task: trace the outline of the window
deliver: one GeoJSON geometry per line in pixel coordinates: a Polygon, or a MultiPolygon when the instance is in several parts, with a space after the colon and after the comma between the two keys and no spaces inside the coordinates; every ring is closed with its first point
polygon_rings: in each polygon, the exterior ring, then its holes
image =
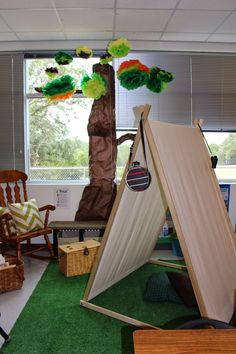
{"type": "MultiPolygon", "coordinates": [[[[215,171],[219,180],[228,182],[236,180],[236,150],[234,142],[236,135],[236,91],[235,87],[236,73],[235,69],[236,61],[236,56],[210,54],[206,55],[179,53],[131,53],[125,58],[113,60],[115,72],[122,61],[137,58],[149,67],[158,66],[174,74],[174,80],[165,91],[158,95],[149,91],[144,87],[131,91],[122,88],[116,79],[116,115],[117,137],[128,131],[133,130],[135,118],[132,112],[132,107],[143,104],[151,104],[150,118],[177,124],[192,125],[194,118],[203,118],[205,134],[213,153],[219,157],[219,162],[215,171]]],[[[26,60],[26,93],[27,133],[27,170],[31,181],[78,181],[82,183],[88,183],[88,145],[87,124],[93,100],[88,99],[79,94],[75,94],[70,100],[51,102],[44,98],[41,93],[36,92],[35,88],[44,86],[49,81],[44,68],[55,66],[54,58],[36,58],[26,60]]],[[[75,78],[79,89],[79,83],[84,73],[92,74],[92,66],[100,58],[84,59],[75,58],[71,64],[60,68],[63,74],[69,74],[75,78]]],[[[118,147],[117,170],[117,179],[121,178],[128,157],[131,140],[118,147]]]]}
{"type": "MultiPolygon", "coordinates": [[[[49,81],[45,69],[49,67],[55,67],[55,62],[53,58],[51,59],[26,59],[27,87],[26,86],[27,98],[26,108],[28,125],[28,173],[31,181],[70,181],[75,180],[84,183],[88,183],[88,143],[87,124],[93,100],[82,96],[81,94],[75,94],[71,99],[55,101],[50,101],[37,92],[34,88],[41,88],[49,81]]],[[[75,58],[71,64],[59,68],[61,76],[68,74],[75,78],[77,88],[79,89],[79,83],[85,72],[91,75],[92,71],[92,65],[100,60],[96,58],[86,60],[75,58]]]]}
{"type": "MultiPolygon", "coordinates": [[[[88,145],[89,139],[87,131],[88,120],[92,105],[93,100],[82,96],[82,94],[76,94],[71,98],[66,100],[50,101],[38,92],[49,80],[45,71],[46,67],[55,67],[55,62],[53,58],[26,59],[26,71],[27,75],[26,84],[26,99],[28,150],[28,174],[31,181],[45,181],[49,182],[58,181],[76,181],[85,184],[89,182],[89,156],[88,145]]],[[[92,72],[92,65],[98,62],[100,58],[95,58],[86,60],[77,58],[74,58],[73,62],[69,65],[60,68],[60,74],[68,74],[75,78],[76,82],[76,86],[79,90],[79,84],[85,72],[90,75],[92,72]]],[[[117,166],[117,181],[121,179],[129,154],[129,148],[132,141],[127,141],[118,147],[117,166]]],[[[117,132],[117,137],[127,132],[122,130],[122,134],[117,132]]]]}
{"type": "Polygon", "coordinates": [[[215,169],[216,175],[220,183],[221,182],[229,182],[236,181],[236,132],[205,132],[204,135],[210,148],[212,155],[216,155],[218,158],[217,168],[215,169]]]}

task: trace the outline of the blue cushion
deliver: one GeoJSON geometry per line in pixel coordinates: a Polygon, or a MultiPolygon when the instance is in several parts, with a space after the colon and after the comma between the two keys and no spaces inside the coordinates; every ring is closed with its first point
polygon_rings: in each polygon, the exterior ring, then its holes
{"type": "Polygon", "coordinates": [[[167,302],[167,301],[180,304],[184,304],[183,303],[181,299],[171,284],[168,277],[165,272],[162,272],[158,273],[153,273],[149,278],[147,282],[146,287],[144,294],[144,301],[159,302],[167,302]]]}

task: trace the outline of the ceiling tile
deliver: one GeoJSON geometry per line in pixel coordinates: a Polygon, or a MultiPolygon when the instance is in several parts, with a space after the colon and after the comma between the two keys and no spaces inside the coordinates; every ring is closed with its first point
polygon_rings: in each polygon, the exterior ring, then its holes
{"type": "Polygon", "coordinates": [[[159,40],[161,36],[162,32],[142,32],[136,31],[138,32],[116,32],[115,35],[116,38],[125,38],[131,41],[132,40],[159,40]]]}
{"type": "Polygon", "coordinates": [[[172,12],[171,10],[138,10],[134,11],[130,10],[117,10],[116,31],[162,31],[164,28],[172,12]]]}
{"type": "Polygon", "coordinates": [[[229,12],[225,11],[196,11],[198,10],[193,11],[189,10],[177,10],[174,14],[169,23],[166,29],[167,32],[194,32],[205,33],[214,31],[229,14],[229,12]]]}
{"type": "Polygon", "coordinates": [[[18,40],[17,36],[13,33],[9,33],[10,32],[6,33],[0,33],[0,41],[14,41],[18,40]]]}
{"type": "Polygon", "coordinates": [[[178,2],[178,0],[145,0],[145,2],[142,0],[117,0],[117,8],[125,8],[129,9],[133,8],[133,9],[137,8],[148,9],[174,9],[178,2]]]}
{"type": "Polygon", "coordinates": [[[52,4],[50,0],[19,0],[1,0],[0,3],[0,9],[21,9],[40,8],[47,8],[52,9],[52,4]]]}
{"type": "Polygon", "coordinates": [[[225,22],[217,29],[216,33],[232,33],[236,34],[236,13],[234,12],[233,14],[229,16],[225,22]]]}
{"type": "Polygon", "coordinates": [[[55,6],[59,8],[104,8],[114,8],[114,4],[115,0],[54,0],[55,6]]]}
{"type": "Polygon", "coordinates": [[[61,32],[18,32],[17,34],[21,41],[22,40],[47,40],[45,41],[54,40],[65,40],[65,37],[63,33],[61,32]]]}
{"type": "Polygon", "coordinates": [[[164,40],[171,41],[204,41],[207,39],[208,35],[209,34],[203,33],[164,33],[162,37],[161,36],[161,40],[166,41],[164,40]]]}
{"type": "MultiPolygon", "coordinates": [[[[102,32],[97,31],[91,32],[83,32],[77,31],[79,32],[66,32],[66,35],[67,39],[72,40],[79,40],[77,41],[84,40],[105,40],[110,41],[112,38],[113,33],[112,31],[102,32]]],[[[79,47],[79,42],[78,45],[79,47]]],[[[89,46],[89,43],[88,44],[89,46]]]]}
{"type": "Polygon", "coordinates": [[[0,11],[0,15],[15,32],[40,31],[44,30],[45,31],[56,31],[60,30],[60,25],[55,14],[53,10],[23,10],[15,11],[17,10],[6,11],[2,10],[4,11],[0,11]]]}
{"type": "Polygon", "coordinates": [[[58,11],[64,27],[66,31],[72,32],[79,31],[85,32],[87,31],[91,32],[92,31],[108,31],[113,29],[113,10],[98,10],[96,9],[92,11],[88,9],[82,9],[78,10],[60,10],[58,11]]]}
{"type": "Polygon", "coordinates": [[[208,41],[210,42],[214,42],[229,43],[236,43],[236,34],[222,34],[218,33],[220,34],[215,34],[211,35],[208,41]]]}
{"type": "Polygon", "coordinates": [[[196,0],[181,0],[177,8],[180,9],[188,9],[195,10],[193,9],[202,10],[233,10],[236,8],[236,4],[235,0],[196,0]]]}
{"type": "Polygon", "coordinates": [[[8,27],[4,20],[0,17],[0,32],[11,32],[10,28],[8,27]]]}

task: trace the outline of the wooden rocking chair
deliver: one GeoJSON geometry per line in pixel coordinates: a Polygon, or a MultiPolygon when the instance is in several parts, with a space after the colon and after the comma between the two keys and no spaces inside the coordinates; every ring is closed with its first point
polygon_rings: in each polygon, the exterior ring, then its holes
{"type": "MultiPolygon", "coordinates": [[[[41,259],[50,259],[54,258],[54,252],[48,236],[51,230],[48,226],[49,212],[55,210],[55,206],[51,205],[45,205],[45,206],[38,208],[39,212],[44,211],[45,213],[44,221],[41,228],[30,231],[26,231],[25,233],[14,231],[12,214],[7,209],[0,217],[0,240],[2,243],[2,248],[4,249],[6,245],[14,245],[16,248],[16,254],[17,258],[21,258],[24,255],[41,259]],[[32,245],[30,240],[39,236],[44,236],[46,246],[43,242],[40,246],[32,245]],[[34,254],[46,248],[49,252],[49,256],[34,254]],[[27,243],[23,246],[27,249],[22,251],[21,243],[27,243]]],[[[17,203],[28,202],[28,198],[26,184],[28,177],[25,173],[17,170],[0,170],[0,208],[3,213],[3,208],[9,207],[9,203],[17,203]]]]}

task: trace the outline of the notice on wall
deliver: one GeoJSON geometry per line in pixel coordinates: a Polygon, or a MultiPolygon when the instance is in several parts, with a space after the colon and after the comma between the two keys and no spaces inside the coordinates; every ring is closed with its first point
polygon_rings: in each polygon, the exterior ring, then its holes
{"type": "Polygon", "coordinates": [[[220,184],[220,187],[223,198],[227,209],[227,211],[229,211],[230,195],[230,185],[228,184],[220,184]]]}
{"type": "Polygon", "coordinates": [[[67,209],[69,208],[71,203],[70,202],[71,195],[70,194],[70,189],[68,188],[56,188],[55,191],[55,196],[54,201],[55,199],[55,204],[56,208],[62,208],[67,209]]]}

